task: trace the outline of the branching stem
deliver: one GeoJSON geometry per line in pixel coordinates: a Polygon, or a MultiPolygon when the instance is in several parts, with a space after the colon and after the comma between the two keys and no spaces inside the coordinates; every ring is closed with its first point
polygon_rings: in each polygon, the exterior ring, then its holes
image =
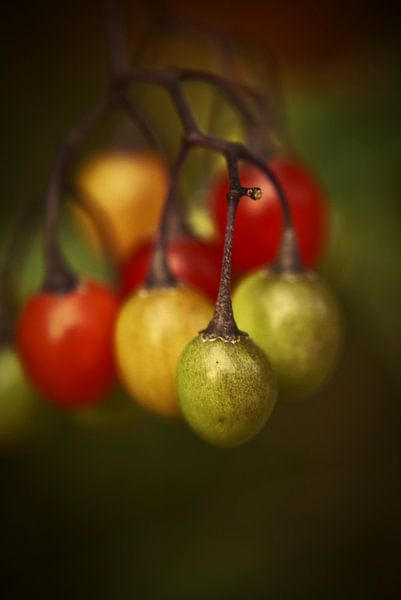
{"type": "Polygon", "coordinates": [[[46,199],[45,230],[45,250],[46,272],[44,282],[42,286],[43,291],[58,293],[64,293],[74,290],[77,284],[77,277],[67,265],[59,247],[58,234],[58,221],[60,201],[66,184],[72,160],[76,151],[90,132],[115,108],[116,98],[114,93],[108,93],[82,121],[75,126],[67,136],[58,153],[51,175],[47,190],[46,199]]]}
{"type": "MultiPolygon", "coordinates": [[[[178,179],[188,154],[193,147],[200,146],[222,154],[227,161],[230,183],[228,198],[230,202],[230,214],[233,222],[237,205],[241,196],[259,197],[262,193],[257,189],[244,190],[239,183],[238,162],[244,160],[254,165],[267,175],[276,190],[283,213],[286,239],[293,239],[292,247],[287,243],[286,256],[292,254],[294,263],[300,264],[288,202],[279,181],[265,161],[243,144],[232,142],[201,132],[182,88],[186,81],[201,81],[217,86],[225,93],[227,98],[242,116],[249,132],[250,141],[257,133],[256,123],[246,101],[257,98],[256,93],[227,79],[211,73],[196,70],[169,68],[128,68],[127,51],[125,44],[121,41],[122,33],[121,18],[116,7],[109,6],[111,13],[110,37],[112,50],[112,81],[108,93],[80,123],[68,135],[59,152],[51,175],[46,198],[45,249],[47,270],[43,290],[64,294],[77,286],[77,278],[66,264],[59,247],[57,236],[57,225],[60,199],[66,184],[72,159],[77,149],[89,133],[108,115],[116,109],[123,109],[141,129],[147,138],[153,137],[152,131],[126,95],[131,85],[140,83],[161,86],[168,91],[181,122],[183,130],[180,150],[172,170],[170,187],[165,204],[147,286],[164,285],[171,286],[176,284],[174,278],[169,270],[166,258],[167,228],[177,190],[178,179]]],[[[225,241],[229,243],[230,234],[225,241]]]]}
{"type": "Polygon", "coordinates": [[[190,145],[183,139],[177,158],[172,170],[171,177],[170,186],[161,217],[159,231],[156,240],[150,269],[146,283],[147,290],[157,287],[175,287],[177,282],[168,265],[167,258],[167,248],[169,228],[169,220],[170,212],[174,205],[174,199],[177,192],[177,188],[179,177],[190,149],[190,145]]]}

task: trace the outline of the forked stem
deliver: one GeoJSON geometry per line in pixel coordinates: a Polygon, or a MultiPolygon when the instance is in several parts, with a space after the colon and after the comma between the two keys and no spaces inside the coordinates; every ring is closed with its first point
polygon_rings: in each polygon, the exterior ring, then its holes
{"type": "MultiPolygon", "coordinates": [[[[124,110],[139,126],[146,136],[151,137],[151,131],[125,94],[132,83],[142,83],[161,86],[168,91],[183,127],[180,153],[172,170],[170,187],[166,200],[146,287],[160,285],[175,286],[175,280],[168,267],[166,256],[167,233],[172,213],[172,207],[177,191],[178,178],[186,158],[191,148],[201,146],[224,155],[227,161],[230,178],[229,202],[236,205],[243,194],[255,197],[261,193],[257,188],[244,190],[239,184],[238,160],[243,159],[255,165],[267,175],[276,189],[283,214],[286,233],[291,232],[295,241],[295,236],[288,202],[278,179],[263,159],[251,152],[246,146],[202,133],[181,86],[187,81],[201,81],[218,86],[243,117],[251,140],[256,136],[254,118],[246,103],[248,99],[254,100],[255,92],[217,75],[201,71],[171,68],[164,69],[152,68],[129,68],[121,10],[121,6],[107,1],[110,18],[110,34],[112,65],[112,79],[109,92],[79,124],[70,132],[61,148],[51,176],[46,199],[45,247],[46,275],[42,289],[56,293],[65,293],[75,289],[78,279],[67,265],[60,250],[57,233],[59,206],[74,153],[84,139],[100,122],[103,118],[118,108],[124,110]]],[[[292,254],[293,263],[301,264],[295,243],[287,244],[285,254],[292,254]]],[[[230,231],[228,231],[227,251],[231,257],[230,242],[230,231]]],[[[231,219],[234,223],[235,210],[230,208],[231,219]]],[[[220,300],[224,303],[223,291],[220,300]]],[[[276,265],[280,266],[280,257],[276,265]]]]}

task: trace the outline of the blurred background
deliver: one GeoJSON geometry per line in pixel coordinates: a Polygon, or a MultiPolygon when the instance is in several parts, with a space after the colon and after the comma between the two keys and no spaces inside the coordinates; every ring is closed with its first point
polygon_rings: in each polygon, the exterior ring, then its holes
{"type": "MultiPolygon", "coordinates": [[[[225,72],[235,68],[237,75],[267,91],[283,117],[292,148],[317,175],[327,192],[332,212],[330,238],[321,271],[339,296],[346,319],[346,344],[336,376],[316,399],[296,405],[279,404],[264,431],[244,448],[222,451],[200,442],[182,423],[168,423],[131,406],[121,390],[114,393],[115,409],[71,415],[38,404],[28,433],[0,442],[3,598],[141,598],[278,599],[395,598],[400,596],[401,487],[400,482],[401,384],[400,85],[401,49],[396,8],[380,1],[224,1],[124,3],[131,53],[139,55],[141,64],[191,66],[225,72]],[[237,66],[225,64],[211,33],[232,51],[237,66]]],[[[2,257],[24,206],[43,196],[56,150],[69,128],[86,112],[108,85],[109,62],[105,20],[101,3],[15,2],[2,8],[0,61],[2,78],[1,112],[0,249],[2,257]]],[[[63,244],[75,268],[111,280],[111,266],[89,246],[66,209],[62,221],[63,244]]],[[[169,152],[175,149],[179,127],[163,93],[140,88],[134,95],[156,127],[169,152]]],[[[210,227],[204,210],[205,162],[194,155],[185,178],[191,210],[200,229],[210,227]]],[[[34,236],[27,260],[20,265],[19,292],[22,299],[41,282],[40,232],[34,236]]],[[[82,157],[121,138],[122,124],[113,120],[82,147],[82,157]]],[[[219,98],[218,133],[237,139],[241,134],[235,117],[219,98]]],[[[214,96],[198,84],[190,94],[201,122],[206,124],[214,96]]],[[[5,407],[19,397],[17,392],[3,400],[5,407]]]]}

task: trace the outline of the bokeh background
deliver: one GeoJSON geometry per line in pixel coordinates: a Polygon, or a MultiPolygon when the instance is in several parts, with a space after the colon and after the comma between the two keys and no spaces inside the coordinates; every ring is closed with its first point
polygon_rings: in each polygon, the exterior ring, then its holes
{"type": "MultiPolygon", "coordinates": [[[[216,450],[197,440],[183,424],[164,422],[128,405],[122,391],[115,392],[116,410],[72,416],[44,408],[28,436],[0,446],[0,483],[2,598],[86,598],[263,599],[397,598],[400,594],[401,488],[400,481],[401,313],[400,42],[397,10],[384,2],[249,0],[245,2],[167,2],[167,10],[180,27],[171,33],[159,26],[141,60],[150,64],[173,64],[218,69],[223,65],[201,31],[205,28],[228,36],[243,77],[271,92],[282,110],[292,147],[316,173],[327,191],[332,209],[331,235],[322,271],[336,291],[343,307],[347,334],[343,357],[334,379],[316,399],[294,406],[279,404],[265,430],[246,447],[227,451],[216,450]],[[276,66],[281,86],[276,88],[276,66]]],[[[102,3],[14,2],[2,8],[0,70],[2,79],[1,106],[0,247],[3,254],[23,207],[43,195],[55,152],[66,131],[92,105],[107,83],[109,64],[102,3]]],[[[76,267],[108,279],[110,267],[84,242],[66,210],[62,228],[65,248],[76,267]]],[[[140,89],[135,95],[158,125],[167,147],[174,149],[178,127],[163,95],[140,89]]],[[[155,19],[155,3],[126,2],[126,20],[132,52],[155,19]]],[[[19,279],[21,298],[40,282],[40,235],[36,237],[19,279]]],[[[202,168],[193,160],[186,182],[202,221],[202,168]]],[[[112,141],[121,124],[112,122],[83,148],[83,154],[112,141]]],[[[212,100],[209,90],[194,90],[200,118],[206,117],[212,100]]],[[[230,111],[220,106],[222,133],[235,136],[236,126],[230,111]]]]}

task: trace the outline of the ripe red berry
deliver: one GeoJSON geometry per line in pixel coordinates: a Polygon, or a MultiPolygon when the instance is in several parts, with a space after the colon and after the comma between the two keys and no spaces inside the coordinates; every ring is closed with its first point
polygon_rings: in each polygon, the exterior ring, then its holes
{"type": "MultiPolygon", "coordinates": [[[[255,202],[242,202],[238,207],[233,247],[233,269],[245,272],[272,262],[275,257],[281,240],[283,229],[282,213],[276,192],[270,180],[258,168],[246,165],[240,169],[241,184],[245,187],[258,186],[262,191],[262,198],[255,202]]],[[[324,196],[319,186],[307,169],[294,159],[282,157],[267,162],[281,183],[288,199],[297,235],[301,257],[306,267],[315,267],[321,256],[327,236],[328,209],[324,196]]],[[[220,177],[213,187],[210,200],[212,213],[220,235],[224,235],[227,210],[226,194],[228,190],[228,183],[226,175],[220,177]]]]}
{"type": "MultiPolygon", "coordinates": [[[[209,244],[190,236],[185,236],[169,240],[167,251],[168,262],[172,272],[178,280],[201,291],[213,300],[217,297],[220,275],[221,249],[215,245],[209,244]]],[[[154,241],[150,239],[132,254],[122,266],[120,274],[120,287],[124,297],[136,290],[146,279],[148,273],[153,251],[154,241]]]]}
{"type": "Polygon", "coordinates": [[[80,281],[77,288],[70,292],[60,294],[45,292],[36,293],[27,302],[19,318],[16,332],[17,346],[25,371],[35,387],[51,402],[64,407],[76,407],[93,403],[111,388],[115,378],[112,344],[114,325],[118,309],[118,301],[116,295],[104,285],[92,280],[85,279],[80,281]]]}

